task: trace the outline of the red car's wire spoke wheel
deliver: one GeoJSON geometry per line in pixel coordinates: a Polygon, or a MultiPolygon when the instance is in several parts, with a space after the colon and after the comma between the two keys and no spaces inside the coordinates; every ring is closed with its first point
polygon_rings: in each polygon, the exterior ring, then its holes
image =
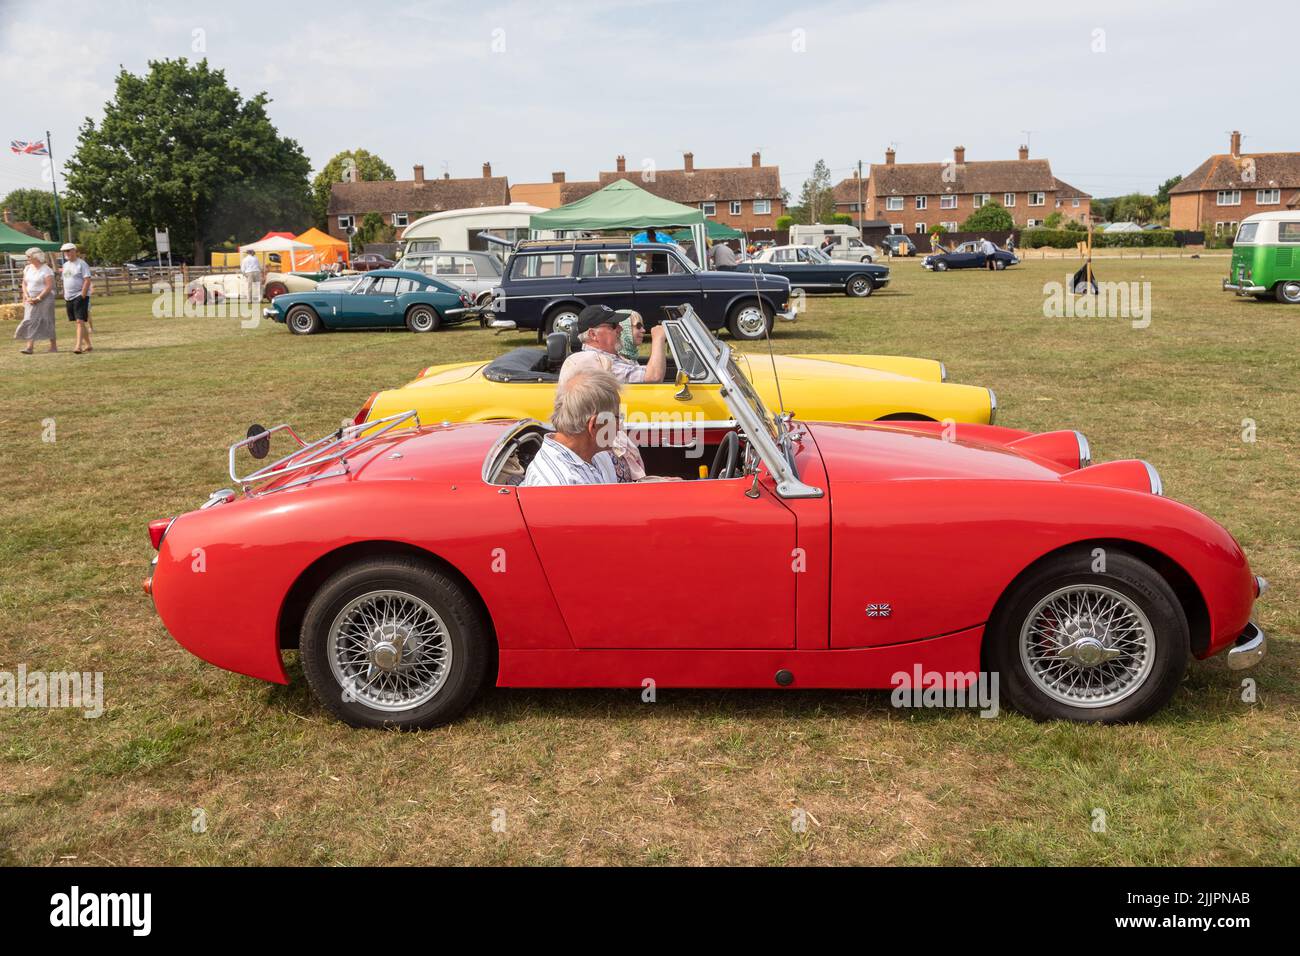
{"type": "Polygon", "coordinates": [[[1019,644],[1021,660],[1029,677],[1040,690],[1053,699],[1073,707],[1095,708],[1113,705],[1137,691],[1150,675],[1155,657],[1155,633],[1151,623],[1140,607],[1119,591],[1100,585],[1075,585],[1057,589],[1043,597],[1027,616],[1021,630],[1019,644]]]}

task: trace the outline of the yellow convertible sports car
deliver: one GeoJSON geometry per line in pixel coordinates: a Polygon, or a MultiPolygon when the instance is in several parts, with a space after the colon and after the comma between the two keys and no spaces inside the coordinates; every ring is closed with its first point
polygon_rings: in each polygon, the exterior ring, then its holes
{"type": "MultiPolygon", "coordinates": [[[[758,352],[735,355],[737,363],[765,402],[795,412],[801,419],[830,421],[925,420],[993,424],[997,398],[991,389],[947,382],[943,363],[934,360],[880,355],[776,355],[774,360],[781,393],[779,403],[772,357],[758,352]]],[[[430,366],[406,386],[373,393],[355,417],[357,425],[414,409],[424,423],[530,418],[546,421],[551,414],[559,368],[573,345],[563,333],[552,333],[545,348],[519,347],[492,360],[430,366]]],[[[700,349],[710,349],[713,337],[690,309],[664,323],[669,351],[664,383],[626,385],[624,391],[628,421],[683,420],[721,421],[730,418],[718,384],[698,357],[700,349]]]]}

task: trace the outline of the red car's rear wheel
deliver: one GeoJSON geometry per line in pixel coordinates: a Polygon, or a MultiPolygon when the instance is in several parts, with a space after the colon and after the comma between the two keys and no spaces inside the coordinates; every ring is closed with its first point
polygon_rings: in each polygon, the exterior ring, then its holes
{"type": "Polygon", "coordinates": [[[325,708],[352,726],[414,729],[452,721],[471,703],[483,684],[491,656],[490,639],[476,607],[453,580],[429,565],[405,556],[368,558],[339,570],[322,585],[305,612],[299,644],[303,668],[313,692],[325,708]]]}

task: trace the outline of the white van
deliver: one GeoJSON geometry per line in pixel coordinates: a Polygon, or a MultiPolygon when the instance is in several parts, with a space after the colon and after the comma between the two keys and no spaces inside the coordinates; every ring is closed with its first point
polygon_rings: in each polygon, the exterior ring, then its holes
{"type": "Polygon", "coordinates": [[[879,250],[861,240],[859,231],[855,226],[840,224],[813,224],[809,225],[791,225],[789,233],[789,244],[794,245],[808,245],[820,247],[829,235],[835,243],[828,252],[833,259],[856,262],[873,262],[879,255],[879,250]]]}

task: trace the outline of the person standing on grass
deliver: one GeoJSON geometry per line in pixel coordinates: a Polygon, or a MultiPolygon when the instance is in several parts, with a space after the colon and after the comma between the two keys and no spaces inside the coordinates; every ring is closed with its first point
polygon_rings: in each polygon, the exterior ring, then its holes
{"type": "Polygon", "coordinates": [[[26,251],[27,264],[23,271],[22,286],[24,317],[15,331],[14,339],[26,339],[26,348],[21,350],[21,354],[32,355],[34,342],[38,339],[48,339],[50,344],[48,352],[57,352],[54,312],[54,274],[46,262],[46,256],[40,249],[33,247],[26,251]]]}
{"type": "Polygon", "coordinates": [[[89,312],[93,281],[89,265],[80,255],[76,245],[69,242],[60,247],[66,258],[62,268],[63,290],[67,319],[76,323],[76,339],[74,355],[92,351],[89,327],[89,312]]]}
{"type": "Polygon", "coordinates": [[[262,270],[260,262],[252,250],[247,250],[241,261],[240,270],[247,284],[247,296],[250,301],[255,302],[261,299],[261,291],[262,270]]]}

